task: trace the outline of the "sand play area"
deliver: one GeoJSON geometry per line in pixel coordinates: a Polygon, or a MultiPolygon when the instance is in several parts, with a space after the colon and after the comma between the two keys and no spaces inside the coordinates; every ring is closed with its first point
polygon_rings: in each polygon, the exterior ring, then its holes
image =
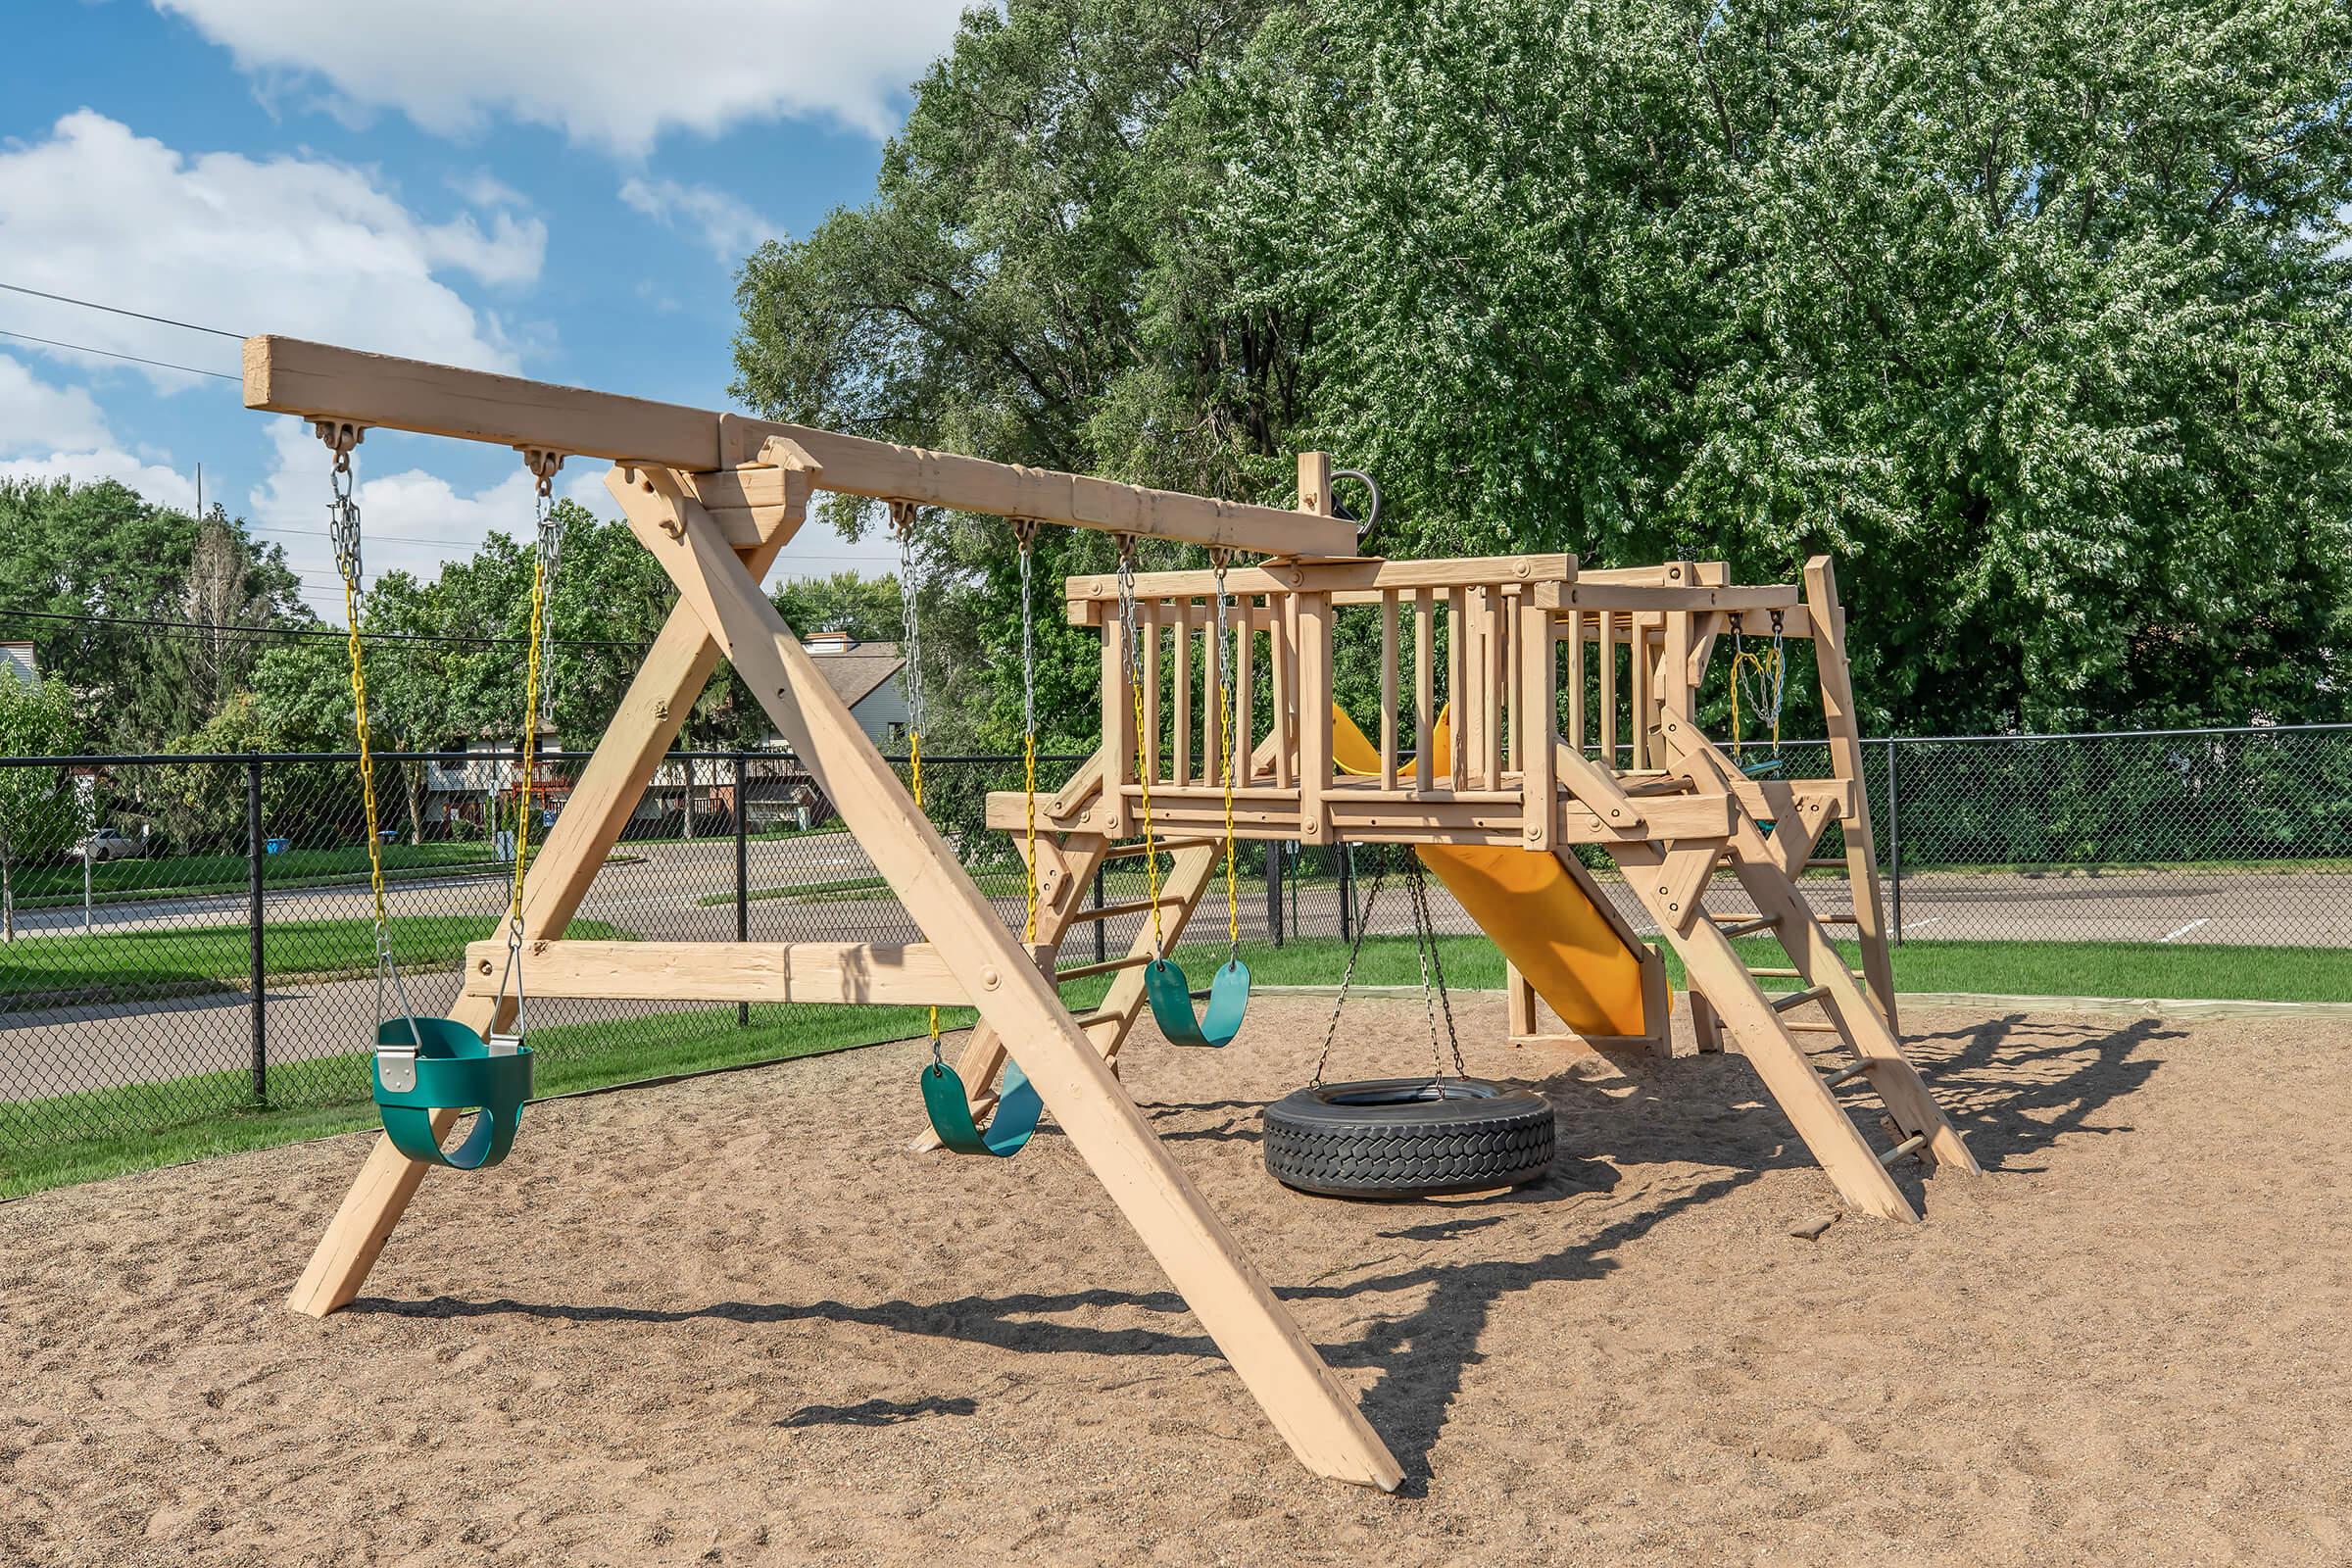
{"type": "MultiPolygon", "coordinates": [[[[0,1564],[421,1564],[1112,1563],[2266,1563],[2352,1562],[2352,1150],[2335,1134],[2352,1104],[2352,1025],[2304,1017],[2162,1021],[2094,1013],[1918,1012],[1905,1032],[1988,1175],[1916,1181],[1925,1226],[1843,1220],[1814,1242],[1788,1234],[1836,1200],[1738,1055],[1585,1064],[1504,1046],[1499,996],[1461,999],[1471,1071],[1540,1083],[1558,1106],[1562,1158],[1548,1182],[1510,1196],[1385,1206],[1304,1198],[1271,1184],[1259,1166],[1256,1108],[1303,1079],[1328,999],[1266,997],[1231,1050],[1176,1053],[1144,1029],[1122,1058],[1127,1083],[1409,1471],[1396,1497],[1316,1480],[1296,1463],[1064,1142],[1050,1130],[1010,1162],[909,1156],[923,1046],[911,1043],[532,1109],[514,1159],[494,1174],[430,1179],[354,1308],[316,1322],[280,1304],[366,1148],[349,1137],[44,1195],[0,1208],[0,1564]]],[[[1350,1004],[1355,1072],[1410,1070],[1424,1028],[1417,997],[1350,1004]]]]}

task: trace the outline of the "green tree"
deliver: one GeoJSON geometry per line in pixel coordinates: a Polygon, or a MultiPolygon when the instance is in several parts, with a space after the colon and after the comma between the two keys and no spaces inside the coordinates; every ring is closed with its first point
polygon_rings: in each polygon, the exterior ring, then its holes
{"type": "MultiPolygon", "coordinates": [[[[1211,3],[1019,0],[1004,9],[968,12],[955,48],[918,84],[906,127],[886,147],[874,201],[833,214],[807,237],[762,246],[741,274],[736,394],[764,415],[1018,463],[1225,493],[1255,491],[1281,466],[1275,435],[1292,417],[1293,322],[1233,307],[1200,241],[1204,204],[1220,176],[1214,140],[1231,98],[1228,80],[1266,10],[1264,0],[1211,3]]],[[[918,550],[930,730],[940,746],[1005,745],[1019,729],[1017,600],[1012,537],[1001,518],[925,515],[918,550]]],[[[1041,710],[1052,746],[1076,745],[1092,732],[1097,665],[1092,641],[1058,612],[1057,584],[1067,572],[1110,569],[1109,541],[1081,531],[1047,529],[1038,542],[1041,710]]],[[[870,508],[834,496],[829,515],[848,533],[876,527],[870,508]]],[[[1164,552],[1152,564],[1198,563],[1198,553],[1164,552]]]]}
{"type": "MultiPolygon", "coordinates": [[[[1016,0],[970,17],[886,153],[873,201],[752,257],[741,278],[737,393],[763,413],[1007,460],[1281,501],[1294,449],[1325,445],[1379,475],[1390,502],[1377,547],[1394,556],[1566,547],[1595,565],[1721,555],[1745,577],[1787,580],[1809,553],[1836,555],[1856,618],[1857,676],[1869,723],[1916,730],[2200,718],[2334,717],[2344,710],[2352,451],[2346,405],[2352,14],[2321,0],[2169,5],[2153,0],[1691,4],[1685,0],[1348,0],[1198,8],[1016,0]]],[[[926,671],[948,716],[1002,741],[1017,703],[1010,543],[998,519],[926,519],[926,671]]],[[[1048,711],[1081,725],[1093,710],[1090,641],[1044,615],[1048,711]]],[[[1040,548],[1044,581],[1108,564],[1104,540],[1050,530],[1040,548]]]]}
{"type": "Polygon", "coordinates": [[[1857,676],[1872,723],[1918,729],[2339,714],[2352,465],[2342,331],[2352,289],[2339,215],[2352,196],[2352,14],[2310,0],[2246,5],[1993,0],[1717,6],[1336,2],[1265,32],[1219,210],[1253,301],[1323,314],[1308,355],[1314,435],[1382,474],[1400,523],[1390,542],[1418,549],[1569,547],[1599,565],[1699,552],[1784,581],[1811,552],[1837,554],[1858,620],[1857,676]]]}
{"type": "MultiPolygon", "coordinates": [[[[89,828],[56,767],[0,766],[0,941],[15,937],[15,868],[28,858],[62,852],[89,828]]],[[[64,680],[53,673],[36,683],[0,673],[0,759],[68,756],[76,750],[79,733],[72,694],[64,680]]]]}
{"type": "Polygon", "coordinates": [[[42,666],[61,673],[76,693],[91,744],[115,751],[150,751],[203,723],[242,682],[254,654],[253,627],[315,624],[279,547],[254,545],[241,522],[217,509],[204,520],[151,502],[117,481],[0,479],[0,636],[33,640],[42,666]],[[199,624],[197,631],[159,630],[154,621],[199,624]],[[48,620],[22,612],[92,618],[48,620]]]}

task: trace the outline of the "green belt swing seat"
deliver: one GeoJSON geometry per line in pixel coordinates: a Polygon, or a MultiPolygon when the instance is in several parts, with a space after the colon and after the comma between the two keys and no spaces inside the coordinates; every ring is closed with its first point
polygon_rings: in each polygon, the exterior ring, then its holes
{"type": "Polygon", "coordinates": [[[921,1073],[921,1087],[927,1115],[942,1147],[956,1153],[1006,1157],[1018,1152],[1033,1137],[1043,1111],[1042,1099],[1018,1065],[1007,1058],[1004,1067],[997,1108],[985,1131],[977,1127],[963,1082],[956,1071],[937,1058],[921,1073]]]}
{"type": "Polygon", "coordinates": [[[1191,988],[1183,970],[1167,957],[1155,957],[1145,969],[1145,991],[1157,1028],[1170,1043],[1181,1047],[1223,1048],[1238,1034],[1244,1022],[1250,990],[1250,972],[1237,957],[1231,956],[1213,975],[1204,1012],[1196,1020],[1191,988]]]}

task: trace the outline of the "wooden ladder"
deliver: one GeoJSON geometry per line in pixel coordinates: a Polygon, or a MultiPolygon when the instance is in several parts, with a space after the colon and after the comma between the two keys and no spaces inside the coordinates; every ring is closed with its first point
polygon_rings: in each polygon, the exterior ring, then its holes
{"type": "MultiPolygon", "coordinates": [[[[1105,920],[1139,913],[1145,916],[1126,954],[1055,969],[1057,982],[1105,973],[1115,976],[1101,1004],[1075,1020],[1114,1071],[1119,1051],[1146,1004],[1144,968],[1154,956],[1148,899],[1111,902],[1099,910],[1085,906],[1095,873],[1105,864],[1142,857],[1142,841],[1115,844],[1102,835],[1072,834],[1058,841],[1042,833],[1038,839],[1041,892],[1036,946],[1054,953],[1072,931],[1105,920]]],[[[1223,847],[1217,840],[1183,837],[1156,841],[1172,861],[1159,880],[1161,948],[1171,951],[1182,936],[1202,894],[1218,870],[1223,847]]],[[[984,1119],[996,1103],[996,1087],[1006,1055],[1001,1040],[985,1022],[976,1025],[956,1066],[977,1119],[984,1119]]],[[[911,1146],[920,1151],[937,1147],[935,1136],[926,1131],[911,1146]]]]}
{"type": "Polygon", "coordinates": [[[1916,1221],[1918,1213],[1888,1174],[1888,1166],[1905,1156],[1978,1175],[1980,1168],[1902,1048],[1889,1016],[1868,980],[1854,972],[1797,887],[1828,812],[1795,809],[1787,785],[1765,789],[1774,822],[1769,835],[1741,799],[1728,763],[1686,719],[1668,713],[1659,732],[1680,772],[1697,784],[1733,794],[1734,820],[1727,839],[1666,844],[1626,843],[1612,848],[1632,887],[1684,961],[1690,994],[1720,1029],[1727,1027],[1844,1199],[1867,1213],[1916,1221]],[[1893,1144],[1878,1151],[1857,1126],[1839,1091],[1860,1082],[1884,1102],[1893,1144]],[[1749,967],[1732,945],[1735,936],[1770,932],[1788,957],[1788,966],[1749,967]],[[1736,911],[1709,910],[1720,870],[1728,867],[1745,901],[1736,911]],[[1798,1031],[1831,1033],[1844,1050],[1825,1065],[1799,1044],[1798,1031]],[[1827,1024],[1792,1027],[1784,1014],[1816,1005],[1827,1024]],[[1801,989],[1775,996],[1762,990],[1762,979],[1795,979],[1801,989]]]}

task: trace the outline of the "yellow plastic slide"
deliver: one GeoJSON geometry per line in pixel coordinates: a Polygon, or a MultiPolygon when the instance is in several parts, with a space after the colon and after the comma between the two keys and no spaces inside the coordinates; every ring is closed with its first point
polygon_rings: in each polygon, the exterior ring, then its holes
{"type": "MultiPolygon", "coordinates": [[[[1570,1030],[1590,1036],[1639,1036],[1645,1033],[1640,956],[1628,947],[1554,855],[1501,846],[1417,846],[1417,855],[1570,1030]]],[[[1337,765],[1349,775],[1376,776],[1380,771],[1378,751],[1350,717],[1335,704],[1333,747],[1337,765]]],[[[1445,772],[1449,764],[1449,709],[1438,720],[1432,736],[1433,771],[1445,772]]]]}

